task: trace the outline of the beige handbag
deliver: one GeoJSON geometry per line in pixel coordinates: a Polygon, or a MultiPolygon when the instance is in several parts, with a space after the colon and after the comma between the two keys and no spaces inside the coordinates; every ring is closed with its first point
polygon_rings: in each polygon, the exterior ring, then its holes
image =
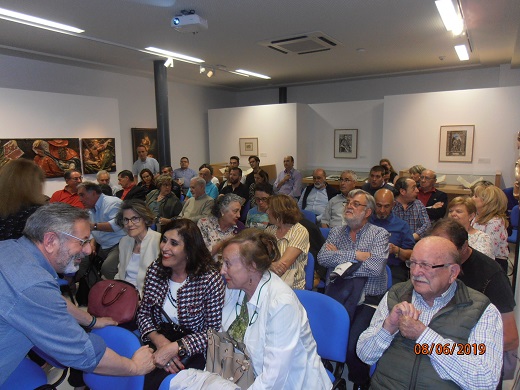
{"type": "Polygon", "coordinates": [[[254,382],[254,374],[250,359],[246,352],[245,344],[236,342],[227,332],[218,332],[210,328],[208,331],[208,342],[206,366],[206,371],[214,373],[237,384],[243,390],[249,388],[254,382]]]}

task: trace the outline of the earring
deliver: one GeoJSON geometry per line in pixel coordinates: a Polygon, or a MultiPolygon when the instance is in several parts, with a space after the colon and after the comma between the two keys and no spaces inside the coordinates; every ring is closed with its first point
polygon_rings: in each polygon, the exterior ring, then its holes
{"type": "Polygon", "coordinates": [[[252,284],[252,279],[250,276],[249,283],[251,286],[252,284]]]}

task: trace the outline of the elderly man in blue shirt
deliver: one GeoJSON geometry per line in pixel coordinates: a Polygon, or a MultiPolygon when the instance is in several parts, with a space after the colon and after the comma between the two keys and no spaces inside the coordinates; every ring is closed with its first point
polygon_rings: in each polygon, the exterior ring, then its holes
{"type": "MultiPolygon", "coordinates": [[[[0,385],[4,383],[32,348],[36,347],[64,365],[88,372],[111,375],[143,375],[154,369],[152,351],[149,347],[141,347],[131,359],[120,356],[106,346],[102,339],[93,334],[87,334],[67,311],[67,305],[60,292],[57,273],[62,273],[70,263],[77,263],[91,252],[89,216],[85,211],[60,202],[40,207],[27,221],[23,237],[17,240],[8,240],[0,243],[0,332],[0,385]]],[[[90,328],[97,322],[93,316],[90,328]]]]}

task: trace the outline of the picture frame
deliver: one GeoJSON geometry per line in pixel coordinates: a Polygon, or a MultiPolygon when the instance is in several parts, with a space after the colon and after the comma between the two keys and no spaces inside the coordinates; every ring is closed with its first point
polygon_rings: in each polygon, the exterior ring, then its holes
{"type": "Polygon", "coordinates": [[[138,158],[136,149],[139,145],[143,144],[147,149],[149,157],[152,157],[157,159],[158,155],[157,134],[157,128],[131,128],[132,138],[132,145],[133,161],[136,161],[138,158]]]}
{"type": "Polygon", "coordinates": [[[105,170],[108,172],[116,172],[116,161],[115,142],[115,138],[82,138],[80,143],[83,168],[84,174],[95,174],[101,170],[105,170]]]}
{"type": "Polygon", "coordinates": [[[439,162],[464,162],[471,163],[473,158],[473,151],[475,127],[474,125],[448,125],[440,127],[439,152],[439,162]]]}
{"type": "Polygon", "coordinates": [[[357,157],[358,133],[358,129],[334,129],[334,158],[343,158],[356,159],[357,157]]]}
{"type": "Polygon", "coordinates": [[[243,156],[258,156],[258,138],[239,138],[239,145],[240,155],[243,156]]]}

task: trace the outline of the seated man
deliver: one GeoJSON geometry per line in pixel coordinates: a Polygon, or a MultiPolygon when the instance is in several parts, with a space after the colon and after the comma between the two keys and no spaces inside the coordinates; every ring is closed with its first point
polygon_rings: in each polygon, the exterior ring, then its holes
{"type": "Polygon", "coordinates": [[[272,187],[267,183],[260,183],[255,186],[255,194],[256,206],[250,209],[247,215],[246,222],[245,224],[247,228],[253,228],[264,229],[268,226],[269,222],[269,218],[266,212],[267,211],[269,198],[273,193],[272,187]]]}
{"type": "Polygon", "coordinates": [[[394,205],[394,196],[391,190],[382,188],[375,193],[376,211],[371,216],[370,223],[383,228],[390,233],[389,256],[387,260],[387,264],[390,268],[392,273],[392,283],[394,284],[405,281],[409,279],[409,269],[404,262],[410,258],[415,242],[411,230],[408,224],[393,214],[392,209],[394,205]]]}
{"type": "Polygon", "coordinates": [[[211,176],[211,181],[218,189],[218,187],[220,183],[219,179],[215,176],[214,175],[214,170],[212,166],[210,164],[204,163],[199,167],[199,171],[204,168],[205,168],[209,169],[211,176]]]}
{"type": "Polygon", "coordinates": [[[190,168],[189,167],[189,161],[188,157],[181,157],[180,162],[180,168],[175,169],[173,172],[173,179],[181,186],[183,194],[186,194],[189,190],[190,183],[191,179],[198,176],[197,172],[190,168]]]}
{"type": "Polygon", "coordinates": [[[116,192],[115,196],[123,200],[137,199],[145,201],[146,197],[146,192],[145,188],[136,185],[136,183],[134,180],[134,176],[131,171],[127,170],[122,170],[118,175],[118,181],[122,188],[122,189],[116,192]]]}
{"type": "Polygon", "coordinates": [[[245,177],[244,183],[248,189],[250,188],[251,184],[255,183],[254,176],[256,172],[257,174],[260,170],[260,158],[257,156],[250,156],[248,159],[249,164],[252,169],[252,171],[248,174],[245,177]]]}
{"type": "Polygon", "coordinates": [[[104,170],[100,170],[96,175],[96,178],[99,185],[106,185],[110,186],[111,190],[111,194],[116,195],[114,194],[122,188],[118,185],[112,185],[110,181],[110,175],[108,171],[104,170]]]}
{"type": "Polygon", "coordinates": [[[369,181],[362,186],[362,189],[367,192],[373,196],[378,189],[385,188],[393,191],[393,187],[385,182],[384,177],[386,171],[384,167],[379,165],[376,165],[371,168],[369,176],[369,181]]]}
{"type": "Polygon", "coordinates": [[[295,198],[299,198],[301,194],[302,188],[302,176],[300,172],[294,168],[294,158],[291,156],[285,156],[283,162],[285,169],[279,173],[273,187],[275,194],[285,194],[295,198]]]}
{"type": "Polygon", "coordinates": [[[355,172],[350,170],[346,170],[341,173],[339,181],[340,194],[333,197],[328,203],[321,220],[321,227],[326,228],[331,228],[343,225],[344,207],[349,192],[354,189],[357,181],[357,176],[355,172]]]}
{"type": "Polygon", "coordinates": [[[173,179],[173,168],[171,166],[165,165],[166,166],[162,166],[161,169],[160,174],[167,175],[171,176],[173,179]]]}
{"type": "Polygon", "coordinates": [[[436,174],[433,170],[425,169],[420,176],[420,185],[417,197],[426,208],[430,221],[433,222],[445,216],[447,208],[448,202],[447,194],[435,188],[436,179],[436,174]]]}
{"type": "Polygon", "coordinates": [[[220,193],[222,196],[229,193],[233,193],[243,198],[244,199],[244,203],[249,200],[249,189],[244,185],[246,184],[241,183],[242,176],[242,172],[241,168],[235,167],[231,167],[229,170],[229,177],[228,179],[229,185],[223,187],[220,193]]]}
{"type": "Polygon", "coordinates": [[[486,296],[466,286],[456,278],[460,272],[460,258],[456,248],[449,240],[439,237],[426,237],[417,243],[409,260],[411,280],[393,286],[381,301],[368,329],[361,335],[357,344],[357,353],[364,362],[371,365],[377,362],[377,367],[371,379],[371,389],[425,388],[438,389],[453,388],[476,389],[495,389],[498,383],[502,364],[503,330],[499,312],[486,296]]]}
{"type": "Polygon", "coordinates": [[[394,215],[395,215],[408,223],[412,231],[413,236],[416,241],[420,240],[424,236],[431,225],[425,206],[420,201],[416,199],[418,191],[416,183],[413,179],[403,177],[398,179],[395,184],[395,193],[399,194],[395,198],[396,201],[393,210],[394,215]]]}
{"type": "MultiPolygon", "coordinates": [[[[83,256],[87,256],[91,253],[89,218],[87,212],[62,203],[57,203],[42,206],[32,214],[27,221],[23,237],[17,240],[8,240],[0,242],[0,331],[0,343],[2,351],[0,362],[0,386],[4,383],[32,348],[36,347],[63,365],[89,372],[111,375],[143,375],[151,371],[154,367],[152,351],[149,347],[141,347],[130,360],[117,354],[106,346],[102,339],[91,333],[86,333],[68,312],[66,302],[62,297],[57,281],[57,273],[63,273],[70,263],[77,263],[83,256]]],[[[89,327],[91,328],[97,323],[94,317],[89,327]]]]}
{"type": "Polygon", "coordinates": [[[50,199],[50,203],[60,202],[69,204],[75,207],[84,208],[84,207],[77,193],[77,187],[82,181],[82,176],[80,172],[76,170],[69,170],[64,173],[64,177],[66,184],[63,190],[59,190],[55,192],[50,199]]]}
{"type": "MultiPolygon", "coordinates": [[[[219,195],[217,187],[211,182],[211,178],[212,176],[210,170],[207,168],[201,168],[199,171],[199,177],[203,178],[206,182],[205,191],[211,198],[216,199],[219,195]]],[[[192,196],[191,189],[190,189],[186,195],[187,199],[188,198],[192,196]]]]}
{"type": "Polygon", "coordinates": [[[186,218],[196,222],[201,218],[209,216],[214,203],[214,200],[205,192],[206,182],[203,178],[199,177],[191,178],[190,185],[190,189],[192,196],[185,201],[181,212],[178,217],[181,218],[186,218]]]}
{"type": "Polygon", "coordinates": [[[374,305],[378,304],[387,289],[386,260],[388,258],[389,234],[386,230],[368,223],[368,219],[375,209],[375,202],[373,196],[362,190],[356,189],[349,192],[345,207],[345,218],[347,225],[331,229],[325,244],[320,251],[317,259],[319,264],[332,269],[340,264],[349,262],[362,264],[352,275],[356,277],[367,277],[362,294],[362,300],[356,307],[354,316],[351,317],[351,322],[346,362],[348,369],[348,379],[354,383],[355,389],[369,385],[369,366],[359,359],[356,353],[356,343],[361,333],[368,327],[375,310],[374,305]]]}
{"type": "Polygon", "coordinates": [[[327,206],[327,205],[331,198],[338,194],[338,191],[334,188],[328,185],[326,181],[326,172],[322,169],[319,168],[313,171],[313,179],[314,183],[307,186],[304,191],[298,202],[298,206],[303,210],[307,210],[312,212],[316,215],[316,219],[319,224],[327,206]]]}

